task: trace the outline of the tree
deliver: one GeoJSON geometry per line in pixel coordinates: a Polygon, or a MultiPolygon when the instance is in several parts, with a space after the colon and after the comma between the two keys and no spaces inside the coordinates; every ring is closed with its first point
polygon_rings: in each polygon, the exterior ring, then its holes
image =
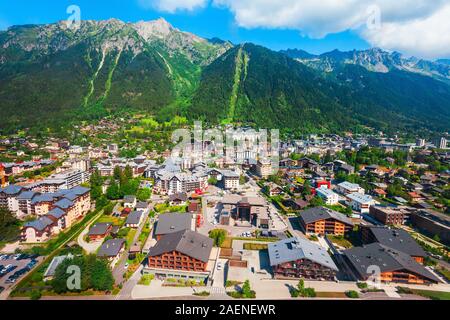
{"type": "Polygon", "coordinates": [[[123,175],[128,179],[132,179],[133,177],[133,172],[132,168],[128,165],[124,168],[123,175]]]}
{"type": "Polygon", "coordinates": [[[111,200],[117,200],[121,198],[119,185],[116,183],[115,179],[111,179],[110,184],[107,189],[106,194],[107,198],[111,200]]]}
{"type": "Polygon", "coordinates": [[[242,288],[242,294],[244,297],[245,298],[251,298],[253,294],[251,289],[249,280],[246,280],[243,285],[242,288]]]}
{"type": "Polygon", "coordinates": [[[13,213],[6,208],[0,207],[0,241],[3,242],[3,241],[7,242],[15,240],[19,236],[20,232],[20,221],[15,217],[13,213]]]}
{"type": "Polygon", "coordinates": [[[213,239],[214,240],[214,244],[216,247],[220,247],[223,243],[225,240],[227,236],[227,231],[222,229],[215,229],[210,232],[209,237],[213,239]]]}
{"type": "Polygon", "coordinates": [[[116,180],[120,180],[122,176],[122,171],[120,167],[118,166],[117,165],[114,169],[113,174],[114,179],[116,180]]]}
{"type": "Polygon", "coordinates": [[[212,177],[208,179],[208,184],[211,185],[216,185],[218,182],[217,178],[213,176],[212,177]]]}
{"type": "Polygon", "coordinates": [[[309,181],[306,180],[303,185],[302,195],[305,196],[310,195],[311,193],[311,187],[309,181]]]}
{"type": "Polygon", "coordinates": [[[144,189],[139,189],[136,195],[138,200],[141,201],[147,201],[151,196],[151,190],[148,188],[142,188],[144,189]]]}

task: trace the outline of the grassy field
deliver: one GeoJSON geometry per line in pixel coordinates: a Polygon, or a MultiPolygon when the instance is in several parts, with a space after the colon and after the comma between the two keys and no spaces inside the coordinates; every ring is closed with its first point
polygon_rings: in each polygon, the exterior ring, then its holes
{"type": "Polygon", "coordinates": [[[346,294],[343,292],[316,292],[316,297],[319,298],[347,298],[346,294]]]}
{"type": "Polygon", "coordinates": [[[433,291],[429,290],[424,290],[412,289],[401,287],[399,287],[398,290],[399,293],[408,294],[413,294],[428,298],[434,300],[450,300],[450,292],[433,291]]]}
{"type": "Polygon", "coordinates": [[[266,250],[268,249],[268,245],[266,244],[247,243],[246,243],[243,244],[243,249],[248,250],[266,250]]]}
{"type": "Polygon", "coordinates": [[[224,242],[222,243],[221,248],[232,248],[232,246],[233,238],[228,238],[230,237],[226,238],[224,242]]]}
{"type": "Polygon", "coordinates": [[[348,240],[344,238],[340,237],[338,237],[330,235],[330,236],[327,237],[335,244],[342,247],[347,248],[351,248],[353,247],[352,243],[348,240]]]}

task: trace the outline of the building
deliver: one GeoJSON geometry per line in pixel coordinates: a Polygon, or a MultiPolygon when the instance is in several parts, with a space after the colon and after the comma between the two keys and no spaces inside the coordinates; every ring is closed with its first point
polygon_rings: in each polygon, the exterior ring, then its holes
{"type": "Polygon", "coordinates": [[[339,183],[336,188],[337,192],[342,193],[340,194],[347,195],[353,193],[359,193],[364,194],[365,192],[365,190],[357,184],[352,183],[345,181],[346,182],[339,183]]]}
{"type": "Polygon", "coordinates": [[[401,206],[396,207],[394,206],[389,206],[373,205],[375,206],[370,206],[369,210],[369,214],[378,221],[386,225],[402,225],[406,223],[410,219],[411,211],[407,207],[401,206]]]}
{"type": "Polygon", "coordinates": [[[297,238],[291,238],[269,244],[268,249],[270,264],[272,268],[275,279],[279,279],[300,278],[308,280],[321,280],[334,281],[338,269],[326,249],[305,239],[297,238]]]}
{"type": "Polygon", "coordinates": [[[352,209],[358,211],[362,213],[369,213],[369,207],[375,205],[375,201],[372,197],[372,196],[355,192],[356,193],[347,194],[347,201],[348,205],[352,207],[352,209]]]}
{"type": "Polygon", "coordinates": [[[44,273],[44,281],[48,281],[52,280],[56,272],[57,267],[63,262],[67,259],[73,259],[74,256],[72,254],[68,254],[68,255],[54,257],[51,262],[50,264],[44,273]]]}
{"type": "Polygon", "coordinates": [[[81,170],[69,170],[49,176],[47,179],[37,182],[33,184],[32,189],[43,192],[53,192],[64,189],[65,190],[71,189],[89,181],[90,176],[89,172],[81,170]]]}
{"type": "Polygon", "coordinates": [[[411,221],[412,225],[431,237],[438,236],[441,242],[447,245],[450,245],[450,216],[431,210],[417,210],[411,214],[411,221]]]}
{"type": "Polygon", "coordinates": [[[137,203],[137,199],[136,196],[129,195],[125,195],[124,198],[124,207],[127,208],[134,209],[137,203]]]}
{"type": "MultiPolygon", "coordinates": [[[[62,190],[56,193],[46,194],[42,194],[36,193],[31,199],[31,205],[29,214],[33,214],[40,217],[35,220],[26,222],[23,227],[21,233],[21,241],[29,243],[38,243],[47,241],[50,237],[59,233],[69,228],[77,221],[83,218],[89,212],[91,207],[90,198],[90,189],[81,187],[77,187],[69,190],[62,190]]],[[[29,197],[27,193],[27,202],[29,197]]]]}
{"type": "Polygon", "coordinates": [[[144,214],[140,211],[132,211],[127,217],[125,224],[126,227],[131,228],[138,228],[141,223],[142,223],[144,216],[144,214]]]}
{"type": "Polygon", "coordinates": [[[437,137],[433,142],[436,148],[441,149],[446,149],[447,147],[447,139],[444,137],[437,137]]]}
{"type": "Polygon", "coordinates": [[[5,167],[0,162],[0,188],[6,187],[6,178],[5,167]]]}
{"type": "Polygon", "coordinates": [[[181,231],[188,230],[195,231],[195,221],[192,214],[167,213],[159,215],[155,230],[155,235],[158,241],[164,236],[169,234],[176,233],[181,231]]]}
{"type": "Polygon", "coordinates": [[[110,264],[111,268],[113,268],[120,258],[121,253],[125,250],[125,242],[127,242],[123,239],[111,239],[104,242],[99,249],[97,253],[97,257],[107,259],[110,264]]]}
{"type": "Polygon", "coordinates": [[[169,204],[173,206],[186,204],[188,198],[186,193],[174,193],[176,194],[171,194],[169,197],[169,204]]]}
{"type": "Polygon", "coordinates": [[[306,233],[311,233],[323,235],[327,234],[340,235],[345,235],[345,233],[350,232],[353,228],[353,222],[346,215],[324,207],[315,207],[301,212],[299,219],[300,224],[305,232],[306,233]]]}
{"type": "Polygon", "coordinates": [[[237,224],[242,225],[253,225],[264,228],[268,228],[269,224],[269,211],[268,206],[264,198],[260,197],[245,197],[233,194],[226,194],[223,198],[221,202],[223,206],[222,213],[229,213],[232,219],[224,219],[229,222],[233,221],[237,224]]]}
{"type": "Polygon", "coordinates": [[[375,272],[380,272],[379,281],[386,283],[429,284],[440,283],[439,279],[433,274],[407,254],[396,250],[378,243],[374,243],[360,247],[354,247],[343,252],[343,259],[351,271],[354,277],[361,281],[366,281],[372,278],[375,272]]]}
{"type": "Polygon", "coordinates": [[[371,227],[367,226],[363,226],[361,229],[361,236],[363,244],[377,243],[394,249],[401,252],[405,253],[409,255],[418,263],[423,264],[424,260],[427,255],[420,245],[411,237],[409,233],[402,229],[393,229],[385,227],[379,227],[375,226],[371,227]]]}
{"type": "Polygon", "coordinates": [[[338,203],[339,201],[339,196],[331,190],[326,187],[321,187],[316,190],[317,197],[318,196],[324,200],[325,204],[330,205],[334,205],[338,203]]]}
{"type": "Polygon", "coordinates": [[[111,232],[113,227],[112,223],[97,223],[89,229],[88,236],[91,242],[92,241],[98,241],[103,239],[107,237],[111,232]]]}
{"type": "Polygon", "coordinates": [[[234,190],[239,188],[240,182],[240,175],[237,173],[233,171],[229,170],[222,170],[224,183],[224,189],[229,190],[234,190]]]}
{"type": "Polygon", "coordinates": [[[271,161],[266,159],[261,159],[257,161],[256,168],[256,174],[260,177],[265,179],[272,175],[273,174],[272,165],[271,161]]]}
{"type": "Polygon", "coordinates": [[[144,273],[153,274],[158,278],[184,278],[205,281],[209,276],[207,269],[208,263],[210,258],[213,245],[213,241],[211,238],[189,230],[183,230],[164,236],[154,247],[150,248],[147,259],[147,263],[144,269],[144,273]]]}

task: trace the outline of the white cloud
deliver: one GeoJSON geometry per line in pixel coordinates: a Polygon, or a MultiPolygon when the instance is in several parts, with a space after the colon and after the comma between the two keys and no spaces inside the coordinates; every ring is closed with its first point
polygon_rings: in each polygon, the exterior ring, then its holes
{"type": "Polygon", "coordinates": [[[394,50],[409,54],[431,59],[434,58],[450,56],[450,3],[442,9],[430,16],[422,19],[416,19],[402,23],[396,22],[382,24],[380,29],[376,30],[363,30],[362,36],[375,46],[387,49],[394,50]]]}
{"type": "Polygon", "coordinates": [[[186,10],[190,11],[207,6],[209,3],[230,10],[233,14],[237,25],[244,28],[280,28],[297,30],[303,34],[313,38],[321,38],[329,34],[350,30],[355,30],[366,40],[374,46],[378,46],[384,49],[395,50],[420,56],[430,58],[450,55],[450,0],[139,0],[142,5],[161,11],[173,13],[179,10],[186,10]],[[373,21],[374,7],[379,8],[381,25],[375,28],[367,22],[373,21]]]}
{"type": "Polygon", "coordinates": [[[174,13],[177,11],[192,11],[196,9],[204,7],[208,4],[209,0],[139,0],[139,2],[143,7],[148,8],[152,8],[163,12],[174,13]]]}
{"type": "Polygon", "coordinates": [[[448,0],[337,0],[238,0],[214,0],[215,5],[227,8],[233,12],[237,25],[246,28],[284,28],[298,30],[303,34],[313,38],[321,38],[332,33],[337,33],[351,29],[356,30],[371,44],[385,49],[396,50],[431,58],[450,54],[450,16],[448,8],[450,5],[448,0]],[[379,7],[381,27],[376,28],[368,28],[367,21],[373,21],[373,6],[379,7]]]}

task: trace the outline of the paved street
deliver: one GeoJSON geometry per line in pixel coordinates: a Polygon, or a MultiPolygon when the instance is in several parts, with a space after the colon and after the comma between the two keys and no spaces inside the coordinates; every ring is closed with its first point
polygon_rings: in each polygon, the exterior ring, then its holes
{"type": "MultiPolygon", "coordinates": [[[[126,270],[125,266],[127,262],[129,253],[129,248],[124,251],[124,252],[115,266],[113,270],[113,274],[115,281],[117,285],[124,282],[124,274],[126,270]]],[[[144,214],[143,222],[140,224],[138,228],[131,244],[131,245],[137,242],[142,231],[148,218],[149,212],[147,209],[144,214]]]]}

